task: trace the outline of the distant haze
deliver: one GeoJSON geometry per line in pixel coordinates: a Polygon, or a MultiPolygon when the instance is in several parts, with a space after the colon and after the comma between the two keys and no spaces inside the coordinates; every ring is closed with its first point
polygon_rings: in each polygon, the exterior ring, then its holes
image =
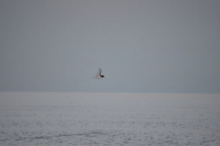
{"type": "Polygon", "coordinates": [[[143,0],[111,0],[107,1],[97,0],[19,0],[0,0],[0,91],[40,91],[85,92],[126,92],[161,93],[220,93],[220,1],[218,0],[143,0]],[[91,78],[97,73],[98,68],[102,68],[105,78],[100,80],[91,78]]]}

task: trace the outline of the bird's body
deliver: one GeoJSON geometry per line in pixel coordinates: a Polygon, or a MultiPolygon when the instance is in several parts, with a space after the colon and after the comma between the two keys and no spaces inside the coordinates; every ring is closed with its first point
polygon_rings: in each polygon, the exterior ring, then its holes
{"type": "Polygon", "coordinates": [[[105,78],[104,77],[104,75],[101,75],[102,70],[99,68],[97,74],[94,78],[99,79],[105,78]]]}

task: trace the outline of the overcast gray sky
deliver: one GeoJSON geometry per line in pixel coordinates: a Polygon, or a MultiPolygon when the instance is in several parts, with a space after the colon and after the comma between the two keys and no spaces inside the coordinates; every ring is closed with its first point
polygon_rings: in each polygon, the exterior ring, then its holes
{"type": "Polygon", "coordinates": [[[107,0],[11,0],[0,0],[0,91],[49,91],[92,92],[134,92],[157,93],[220,93],[220,0],[214,0],[107,0]],[[99,67],[102,68],[105,78],[101,80],[97,80],[92,78],[97,72],[99,67]]]}

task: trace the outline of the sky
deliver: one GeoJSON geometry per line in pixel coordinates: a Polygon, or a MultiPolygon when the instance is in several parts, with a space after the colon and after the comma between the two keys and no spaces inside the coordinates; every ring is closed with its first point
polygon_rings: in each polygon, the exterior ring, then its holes
{"type": "Polygon", "coordinates": [[[150,93],[220,93],[220,2],[219,0],[117,0],[43,0],[0,0],[0,91],[21,91],[94,92],[150,93]],[[102,69],[102,73],[106,78],[99,80],[92,78],[97,72],[99,67],[102,69]]]}

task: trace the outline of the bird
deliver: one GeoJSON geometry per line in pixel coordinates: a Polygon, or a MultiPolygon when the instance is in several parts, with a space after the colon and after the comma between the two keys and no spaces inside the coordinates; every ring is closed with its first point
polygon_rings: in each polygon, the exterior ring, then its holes
{"type": "Polygon", "coordinates": [[[96,76],[92,78],[99,79],[105,78],[104,77],[104,75],[101,75],[102,70],[100,69],[102,68],[99,68],[96,76]]]}

